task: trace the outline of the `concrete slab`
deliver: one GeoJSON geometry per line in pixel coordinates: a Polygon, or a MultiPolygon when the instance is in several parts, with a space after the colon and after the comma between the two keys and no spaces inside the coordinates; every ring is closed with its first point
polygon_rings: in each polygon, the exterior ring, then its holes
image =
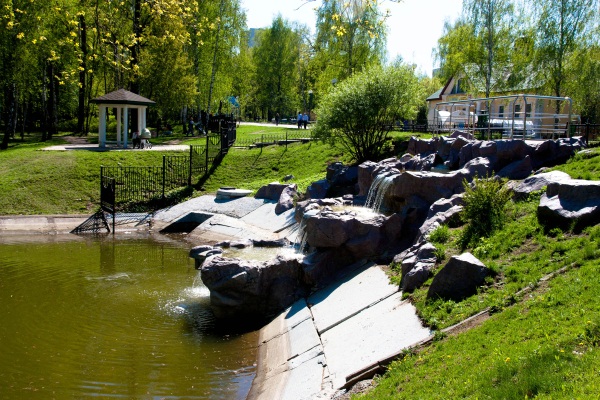
{"type": "Polygon", "coordinates": [[[263,200],[265,203],[258,208],[242,217],[241,219],[248,224],[267,230],[278,232],[291,225],[295,224],[294,214],[296,213],[294,209],[289,210],[278,215],[275,214],[275,209],[277,202],[267,200],[263,200]]]}
{"type": "Polygon", "coordinates": [[[41,215],[37,216],[0,216],[0,232],[3,234],[17,234],[25,232],[29,234],[47,234],[68,233],[74,229],[90,217],[86,215],[41,215]]]}
{"type": "Polygon", "coordinates": [[[407,301],[402,302],[401,293],[397,293],[364,310],[358,314],[322,334],[321,338],[334,388],[341,388],[346,381],[347,376],[367,366],[413,345],[428,337],[430,333],[429,329],[425,328],[417,316],[414,306],[407,301]]]}
{"type": "Polygon", "coordinates": [[[313,318],[307,306],[305,299],[300,299],[293,304],[288,309],[281,313],[267,325],[260,330],[259,337],[259,343],[263,343],[283,334],[304,321],[313,318]]]}
{"type": "Polygon", "coordinates": [[[216,243],[221,241],[246,239],[265,240],[277,239],[278,235],[270,231],[266,231],[256,227],[246,224],[242,220],[224,215],[218,214],[205,221],[188,234],[188,239],[201,243],[216,243]]]}
{"type": "Polygon", "coordinates": [[[323,379],[324,375],[328,375],[323,349],[304,298],[295,303],[261,330],[259,337],[258,362],[256,375],[248,399],[311,399],[322,390],[323,379]]]}
{"type": "Polygon", "coordinates": [[[162,221],[171,222],[176,220],[191,212],[205,212],[215,214],[221,214],[236,218],[241,218],[255,210],[264,204],[264,200],[250,197],[246,197],[234,199],[218,199],[213,195],[206,195],[194,198],[166,209],[161,210],[155,214],[154,219],[158,221],[162,221]]]}
{"type": "Polygon", "coordinates": [[[399,288],[389,283],[389,279],[381,268],[373,263],[369,263],[345,276],[331,285],[311,295],[308,300],[318,332],[322,334],[333,327],[370,306],[398,292],[399,288]]]}
{"type": "Polygon", "coordinates": [[[302,362],[291,365],[291,363],[281,367],[276,373],[266,379],[261,379],[261,375],[257,374],[247,398],[249,400],[274,400],[283,399],[288,400],[307,399],[314,399],[323,393],[323,384],[324,376],[328,375],[325,359],[322,352],[315,350],[304,354],[302,362]]]}

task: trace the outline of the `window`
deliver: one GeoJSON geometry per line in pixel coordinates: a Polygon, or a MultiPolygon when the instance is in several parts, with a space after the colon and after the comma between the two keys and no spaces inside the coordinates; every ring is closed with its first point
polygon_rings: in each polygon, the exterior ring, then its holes
{"type": "Polygon", "coordinates": [[[526,114],[526,117],[531,117],[532,105],[530,104],[526,104],[525,110],[526,114]]]}
{"type": "Polygon", "coordinates": [[[516,104],[514,108],[515,117],[519,117],[521,110],[521,106],[520,104],[516,104]]]}
{"type": "Polygon", "coordinates": [[[499,107],[498,116],[499,118],[503,118],[504,114],[504,108],[506,108],[502,105],[500,106],[499,107]]]}

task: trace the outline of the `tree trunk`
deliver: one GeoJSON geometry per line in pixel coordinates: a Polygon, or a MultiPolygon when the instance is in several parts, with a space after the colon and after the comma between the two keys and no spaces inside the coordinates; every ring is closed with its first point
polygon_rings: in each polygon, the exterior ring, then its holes
{"type": "Polygon", "coordinates": [[[57,108],[58,88],[58,84],[54,76],[54,66],[52,63],[48,63],[47,66],[47,81],[49,88],[47,106],[47,135],[46,140],[51,140],[53,136],[58,133],[58,115],[57,108]]]}
{"type": "Polygon", "coordinates": [[[82,61],[81,66],[82,70],[80,70],[79,75],[78,111],[78,115],[77,126],[75,132],[81,134],[87,134],[87,130],[85,129],[86,103],[86,84],[87,62],[88,53],[87,48],[87,41],[85,15],[80,15],[80,47],[82,51],[82,61]]]}
{"type": "Polygon", "coordinates": [[[17,90],[16,85],[17,84],[13,83],[8,86],[6,96],[7,103],[6,105],[7,117],[5,133],[1,144],[0,145],[0,150],[4,150],[8,148],[9,139],[14,136],[14,133],[16,129],[17,105],[17,90]]]}
{"type": "Polygon", "coordinates": [[[217,29],[215,43],[213,58],[211,75],[211,79],[209,89],[208,97],[207,114],[210,114],[211,110],[212,93],[214,88],[214,83],[217,71],[217,59],[219,47],[220,33],[222,25],[222,19],[224,11],[224,0],[220,0],[219,17],[219,22],[217,26],[217,29]]]}
{"type": "MultiPolygon", "coordinates": [[[[133,28],[133,32],[136,39],[135,44],[131,47],[132,61],[132,66],[139,65],[140,41],[142,28],[141,26],[141,0],[134,0],[133,28]]],[[[131,132],[138,131],[142,128],[138,126],[138,108],[134,108],[130,110],[131,125],[131,132]]],[[[140,87],[138,75],[134,75],[130,84],[130,89],[133,93],[140,94],[140,87]]]]}

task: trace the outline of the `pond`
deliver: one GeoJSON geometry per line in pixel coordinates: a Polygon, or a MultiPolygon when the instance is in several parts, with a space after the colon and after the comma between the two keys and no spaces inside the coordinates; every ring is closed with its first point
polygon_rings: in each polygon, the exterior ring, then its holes
{"type": "Polygon", "coordinates": [[[163,236],[131,235],[81,238],[73,235],[56,236],[0,237],[0,397],[14,399],[81,398],[115,398],[138,399],[162,398],[179,399],[245,399],[255,373],[257,333],[227,333],[217,325],[209,308],[208,289],[200,283],[193,260],[188,258],[189,244],[163,236]]]}

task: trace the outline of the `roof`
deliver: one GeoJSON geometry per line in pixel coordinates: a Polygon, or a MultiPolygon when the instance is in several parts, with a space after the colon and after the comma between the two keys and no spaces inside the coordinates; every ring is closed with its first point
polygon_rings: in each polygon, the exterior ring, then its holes
{"type": "Polygon", "coordinates": [[[119,90],[111,92],[96,98],[89,101],[91,102],[101,104],[117,104],[140,105],[151,105],[155,104],[155,102],[132,92],[128,91],[124,89],[119,89],[119,90]]]}
{"type": "Polygon", "coordinates": [[[442,87],[434,93],[428,97],[427,97],[426,101],[438,100],[441,99],[441,95],[444,88],[445,87],[442,87]]]}

